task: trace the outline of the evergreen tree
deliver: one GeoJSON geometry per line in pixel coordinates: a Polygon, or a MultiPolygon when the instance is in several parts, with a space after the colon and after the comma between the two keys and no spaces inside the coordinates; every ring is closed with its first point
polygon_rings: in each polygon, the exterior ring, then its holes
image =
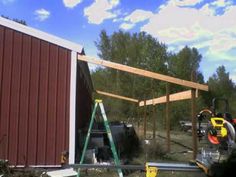
{"type": "Polygon", "coordinates": [[[208,105],[212,105],[210,101],[214,98],[224,98],[228,100],[229,101],[230,109],[229,111],[234,115],[236,114],[236,110],[234,109],[236,105],[236,99],[235,101],[236,94],[236,90],[235,85],[231,79],[229,77],[229,72],[227,72],[224,66],[220,66],[216,69],[216,73],[215,73],[209,78],[208,83],[210,90],[208,94],[209,95],[205,95],[206,101],[208,105]]]}

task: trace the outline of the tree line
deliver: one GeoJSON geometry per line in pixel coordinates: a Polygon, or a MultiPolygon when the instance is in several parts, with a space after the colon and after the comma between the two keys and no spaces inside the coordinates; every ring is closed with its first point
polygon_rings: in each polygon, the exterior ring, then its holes
{"type": "MultiPolygon", "coordinates": [[[[186,80],[195,80],[196,82],[209,85],[210,91],[208,92],[201,92],[197,102],[198,111],[204,108],[210,107],[212,98],[225,98],[229,100],[230,106],[230,112],[235,115],[234,105],[236,105],[235,95],[236,87],[232,80],[229,78],[229,74],[223,66],[218,67],[213,75],[206,81],[204,81],[204,77],[200,69],[200,65],[202,57],[197,49],[186,46],[177,53],[169,52],[167,46],[145,32],[133,33],[119,31],[112,34],[108,35],[106,31],[102,29],[98,41],[94,42],[98,50],[98,56],[103,59],[114,62],[155,72],[186,80]]],[[[108,68],[98,67],[92,73],[93,82],[95,89],[129,97],[138,99],[139,100],[150,99],[166,95],[166,84],[165,82],[138,76],[108,68]]],[[[138,108],[136,104],[99,95],[95,95],[96,98],[102,98],[104,102],[108,116],[111,120],[126,121],[132,120],[136,122],[142,119],[142,108],[138,108]]],[[[177,127],[179,120],[190,120],[190,101],[181,101],[179,102],[171,103],[171,123],[173,128],[177,127]]],[[[155,115],[160,127],[164,123],[164,116],[165,104],[154,107],[150,106],[147,107],[147,114],[150,121],[155,115]],[[155,108],[155,114],[152,113],[155,108]]],[[[188,89],[174,84],[170,84],[170,93],[174,93],[186,90],[188,89]]]]}

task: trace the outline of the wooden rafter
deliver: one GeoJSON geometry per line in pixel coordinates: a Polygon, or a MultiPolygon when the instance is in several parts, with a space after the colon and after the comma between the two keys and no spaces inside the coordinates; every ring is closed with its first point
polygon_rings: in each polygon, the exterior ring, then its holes
{"type": "MultiPolygon", "coordinates": [[[[183,100],[189,99],[193,98],[191,96],[191,90],[187,90],[187,91],[180,92],[178,93],[170,94],[169,97],[169,101],[171,102],[183,100]]],[[[146,100],[146,105],[152,105],[166,103],[166,96],[163,96],[161,97],[148,100],[146,100]]],[[[139,106],[144,106],[144,101],[140,101],[139,106]]],[[[196,93],[196,97],[198,97],[197,91],[196,93]]]]}
{"type": "Polygon", "coordinates": [[[172,83],[183,86],[187,87],[201,90],[208,91],[208,86],[206,85],[201,84],[185,80],[180,79],[165,75],[156,73],[149,71],[141,69],[128,66],[112,62],[100,59],[94,58],[96,57],[91,57],[82,55],[78,55],[78,60],[79,60],[95,64],[100,65],[118,70],[119,70],[135,74],[142,76],[151,78],[172,83]]]}
{"type": "Polygon", "coordinates": [[[136,99],[130,98],[128,97],[122,96],[115,94],[110,93],[97,90],[96,91],[97,93],[103,95],[115,98],[128,101],[136,103],[140,102],[136,99]]]}

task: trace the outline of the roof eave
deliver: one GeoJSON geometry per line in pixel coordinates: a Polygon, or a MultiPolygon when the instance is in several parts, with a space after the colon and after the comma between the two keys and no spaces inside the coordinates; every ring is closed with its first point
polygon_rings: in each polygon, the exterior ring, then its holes
{"type": "Polygon", "coordinates": [[[83,51],[83,46],[58,37],[47,33],[21,24],[13,21],[11,20],[6,19],[2,17],[0,17],[0,25],[7,27],[16,31],[18,31],[23,33],[40,39],[54,44],[68,49],[80,53],[84,52],[83,51]]]}

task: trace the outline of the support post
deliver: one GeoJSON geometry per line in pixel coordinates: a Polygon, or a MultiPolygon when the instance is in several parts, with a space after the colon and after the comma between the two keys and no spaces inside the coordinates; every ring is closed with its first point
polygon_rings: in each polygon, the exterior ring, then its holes
{"type": "Polygon", "coordinates": [[[197,151],[197,132],[196,117],[196,91],[197,90],[193,89],[191,91],[192,95],[191,93],[192,97],[191,102],[191,109],[192,125],[192,134],[193,140],[192,138],[193,143],[192,141],[193,145],[192,143],[193,149],[193,159],[196,159],[197,151]]]}
{"type": "Polygon", "coordinates": [[[169,115],[170,111],[170,107],[169,102],[170,102],[169,95],[169,85],[170,84],[166,83],[166,131],[167,135],[166,133],[167,139],[166,138],[167,142],[167,152],[170,152],[170,113],[169,115]]]}
{"type": "MultiPolygon", "coordinates": [[[[197,89],[193,88],[191,90],[191,110],[192,132],[192,141],[193,155],[193,159],[196,159],[197,153],[197,130],[196,113],[196,90],[197,89]]],[[[193,83],[196,79],[196,72],[194,71],[192,71],[191,76],[191,81],[193,81],[193,83]]]]}
{"type": "Polygon", "coordinates": [[[153,139],[157,138],[156,137],[156,123],[155,114],[156,116],[155,111],[154,96],[154,91],[153,78],[151,82],[152,94],[152,98],[153,96],[152,103],[152,112],[153,126],[153,139]]]}
{"type": "Polygon", "coordinates": [[[146,126],[147,122],[147,119],[146,114],[147,116],[146,111],[147,113],[146,99],[144,102],[144,126],[143,124],[144,128],[143,126],[144,134],[144,139],[146,139],[146,128],[147,124],[146,126]]]}
{"type": "Polygon", "coordinates": [[[140,135],[140,112],[139,114],[140,111],[138,105],[137,108],[137,127],[138,131],[137,129],[138,135],[140,135]]]}
{"type": "Polygon", "coordinates": [[[155,105],[153,105],[153,139],[157,138],[156,137],[156,112],[155,105]]]}

